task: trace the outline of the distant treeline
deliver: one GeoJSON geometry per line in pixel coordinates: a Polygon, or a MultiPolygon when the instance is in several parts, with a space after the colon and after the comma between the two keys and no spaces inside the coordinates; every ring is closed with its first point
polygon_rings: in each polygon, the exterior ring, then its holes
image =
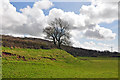
{"type": "MultiPolygon", "coordinates": [[[[23,38],[10,36],[4,35],[2,35],[2,40],[1,38],[2,42],[0,44],[2,44],[2,46],[6,47],[10,47],[11,49],[14,48],[23,48],[38,49],[52,49],[57,47],[55,46],[54,46],[53,42],[47,40],[36,38],[29,38],[27,37],[23,38]]],[[[78,56],[91,57],[105,56],[112,57],[119,57],[119,56],[118,52],[103,51],[91,50],[81,48],[77,48],[70,46],[66,46],[62,45],[61,48],[66,51],[72,55],[76,57],[78,56]]]]}

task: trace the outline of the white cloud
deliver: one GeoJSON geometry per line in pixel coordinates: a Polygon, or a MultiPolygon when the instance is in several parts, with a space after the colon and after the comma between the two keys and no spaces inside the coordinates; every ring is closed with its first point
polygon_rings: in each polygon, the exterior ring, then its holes
{"type": "Polygon", "coordinates": [[[27,23],[26,24],[22,24],[24,25],[18,28],[16,28],[16,32],[17,30],[20,34],[21,33],[27,34],[35,36],[40,36],[40,35],[42,32],[42,30],[46,24],[46,21],[45,16],[42,10],[38,8],[35,7],[31,8],[28,6],[27,8],[21,9],[23,16],[24,14],[27,18],[27,23]],[[19,30],[19,29],[21,29],[20,33],[19,30]]]}
{"type": "Polygon", "coordinates": [[[44,0],[36,2],[33,6],[35,8],[44,9],[48,9],[53,6],[52,2],[51,2],[48,0],[44,0]]]}
{"type": "MultiPolygon", "coordinates": [[[[71,30],[76,29],[80,31],[84,31],[85,29],[86,33],[85,31],[84,36],[89,38],[96,39],[100,39],[102,40],[107,39],[107,40],[111,39],[115,39],[116,34],[114,33],[109,29],[103,27],[99,27],[101,26],[97,24],[100,22],[100,23],[103,22],[107,22],[111,21],[110,22],[115,20],[117,19],[113,17],[115,16],[112,17],[114,18],[110,18],[109,19],[110,15],[107,17],[101,16],[103,15],[105,15],[105,11],[103,9],[104,13],[101,13],[101,15],[100,19],[98,15],[99,12],[97,12],[95,17],[96,18],[92,18],[91,15],[87,15],[87,13],[90,14],[92,14],[93,17],[94,14],[87,12],[86,14],[80,13],[82,14],[76,14],[73,12],[64,12],[63,10],[54,8],[55,9],[50,10],[50,12],[48,16],[46,17],[49,19],[47,19],[49,23],[51,20],[54,20],[54,18],[60,18],[69,22],[70,26],[71,29],[73,29],[71,30]]],[[[92,10],[90,9],[86,10],[88,11],[92,10]]],[[[96,10],[98,11],[100,9],[96,10]]],[[[100,10],[101,12],[103,11],[101,10],[100,10]]],[[[114,14],[110,14],[113,15],[114,15],[114,14]]]]}
{"type": "Polygon", "coordinates": [[[3,11],[0,9],[1,12],[3,12],[2,19],[3,19],[2,26],[3,34],[10,34],[27,35],[25,34],[35,36],[41,36],[42,34],[42,30],[45,26],[47,23],[46,24],[46,19],[44,14],[42,10],[43,9],[47,9],[53,6],[53,4],[48,0],[44,0],[36,2],[34,4],[32,8],[29,6],[28,6],[25,8],[20,10],[22,13],[17,12],[15,7],[11,4],[10,5],[9,0],[6,0],[2,1],[3,8],[2,6],[3,11]]]}
{"type": "Polygon", "coordinates": [[[10,1],[8,0],[2,0],[1,4],[2,2],[2,9],[0,9],[0,12],[3,14],[0,14],[2,20],[2,24],[1,23],[0,25],[2,25],[2,29],[2,33],[6,33],[6,34],[14,32],[14,28],[18,27],[16,26],[22,26],[25,22],[26,24],[27,17],[18,12],[16,12],[16,8],[8,2],[10,1]]]}
{"type": "MultiPolygon", "coordinates": [[[[42,29],[47,26],[50,21],[54,20],[54,18],[60,18],[66,21],[70,24],[72,38],[74,38],[73,43],[74,41],[74,46],[78,45],[83,45],[83,47],[86,47],[85,44],[89,45],[88,48],[93,47],[91,46],[90,45],[94,45],[95,47],[92,48],[94,48],[101,45],[91,42],[87,42],[83,44],[79,43],[79,39],[83,37],[83,36],[88,38],[104,40],[115,39],[116,34],[111,31],[111,30],[100,26],[99,23],[103,22],[110,23],[116,20],[117,20],[117,7],[116,3],[97,3],[94,1],[92,1],[92,5],[87,5],[89,6],[83,5],[80,10],[80,14],[76,14],[73,12],[64,12],[64,11],[60,9],[54,8],[50,10],[49,15],[45,16],[45,15],[42,9],[48,9],[53,6],[52,2],[48,1],[50,0],[45,0],[39,1],[34,3],[33,7],[27,6],[26,8],[20,9],[21,13],[17,12],[15,7],[11,4],[10,5],[9,0],[3,0],[2,3],[2,9],[0,6],[0,16],[2,16],[2,26],[3,34],[8,34],[25,35],[34,36],[38,37],[43,36],[42,29]]],[[[99,46],[97,49],[100,48],[99,46]]],[[[103,45],[102,47],[104,47],[103,45]]]]}
{"type": "Polygon", "coordinates": [[[118,16],[118,3],[116,2],[103,2],[105,3],[101,2],[93,1],[91,5],[85,6],[87,5],[83,5],[80,10],[80,13],[90,17],[90,22],[92,22],[98,24],[103,22],[110,23],[116,20],[117,20],[118,16]]]}
{"type": "Polygon", "coordinates": [[[100,11],[104,13],[101,13],[102,16],[105,12],[103,9],[105,6],[101,7],[103,5],[101,4],[97,4],[98,7],[95,7],[95,5],[88,6],[84,6],[81,8],[81,12],[80,14],[76,14],[73,12],[64,12],[63,10],[54,8],[50,10],[49,15],[47,16],[45,16],[42,9],[47,9],[53,6],[53,4],[48,0],[44,0],[36,2],[34,4],[32,8],[29,6],[28,6],[25,8],[19,10],[23,13],[16,12],[16,8],[12,5],[10,4],[8,0],[4,1],[3,2],[4,6],[3,7],[4,11],[2,12],[4,13],[3,18],[3,22],[2,24],[4,25],[3,28],[4,33],[14,33],[23,34],[27,34],[35,36],[40,36],[42,34],[42,30],[47,24],[48,23],[56,18],[60,18],[69,22],[71,30],[72,29],[79,29],[77,30],[82,31],[87,30],[85,34],[86,37],[91,37],[95,39],[99,38],[102,39],[109,38],[114,39],[115,35],[111,30],[105,29],[105,28],[96,29],[96,21],[100,21],[101,20],[105,22],[106,21],[112,21],[113,19],[107,17],[105,21],[105,19],[102,20],[102,19],[98,17],[100,11]],[[108,30],[111,35],[106,36],[106,35],[102,33],[101,29],[103,29],[104,32],[108,30]],[[86,35],[89,33],[91,33],[91,35],[86,35]],[[95,13],[95,15],[91,14],[94,13],[95,13]],[[89,10],[89,15],[88,13],[89,10]],[[96,18],[91,18],[94,17],[96,18]],[[97,19],[99,20],[94,20],[97,19]],[[44,2],[44,6],[43,4],[44,2]]]}
{"type": "Polygon", "coordinates": [[[60,18],[66,21],[70,24],[70,28],[75,29],[79,29],[80,31],[84,30],[88,28],[92,28],[96,25],[94,23],[87,21],[91,19],[88,17],[88,16],[80,14],[76,14],[73,12],[64,12],[63,10],[55,8],[54,8],[52,9],[51,9],[48,16],[47,17],[48,23],[56,18],[60,18]]]}
{"type": "Polygon", "coordinates": [[[89,29],[84,32],[84,36],[90,38],[91,39],[95,39],[95,38],[100,40],[103,39],[107,40],[112,39],[110,40],[115,39],[116,34],[115,33],[111,33],[113,32],[109,29],[103,28],[105,27],[101,27],[98,25],[93,29],[89,29]]]}
{"type": "MultiPolygon", "coordinates": [[[[70,33],[72,37],[73,38],[77,41],[79,41],[82,37],[83,39],[83,33],[81,31],[77,30],[71,30],[70,33]]],[[[71,41],[72,41],[72,40],[71,39],[71,41]]]]}
{"type": "Polygon", "coordinates": [[[48,9],[53,6],[52,2],[51,2],[48,0],[44,0],[36,2],[35,2],[32,8],[29,6],[27,6],[27,8],[20,9],[20,11],[23,13],[20,13],[27,17],[27,23],[26,24],[22,24],[24,25],[18,28],[16,28],[16,31],[20,33],[28,34],[34,36],[42,36],[42,32],[43,28],[47,25],[46,18],[46,17],[42,9],[48,9]]]}
{"type": "Polygon", "coordinates": [[[82,42],[82,43],[78,41],[73,38],[72,39],[73,44],[74,42],[73,46],[76,47],[78,47],[87,49],[98,50],[103,51],[107,50],[111,51],[111,47],[113,47],[113,51],[118,51],[118,49],[116,45],[112,44],[101,43],[101,42],[96,43],[92,41],[84,42],[82,42]]]}
{"type": "Polygon", "coordinates": [[[2,17],[2,21],[4,21],[2,23],[3,29],[8,28],[12,26],[14,27],[15,26],[21,25],[25,23],[26,23],[26,16],[23,15],[18,12],[16,12],[16,8],[12,5],[10,4],[8,0],[3,0],[2,3],[2,9],[0,9],[0,11],[2,14],[1,13],[2,17]]]}

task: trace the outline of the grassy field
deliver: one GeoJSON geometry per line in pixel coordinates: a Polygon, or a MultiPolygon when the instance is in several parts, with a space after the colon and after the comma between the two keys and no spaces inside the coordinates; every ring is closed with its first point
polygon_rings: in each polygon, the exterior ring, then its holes
{"type": "Polygon", "coordinates": [[[45,50],[41,49],[36,50],[34,49],[20,49],[18,48],[12,49],[5,47],[3,47],[2,50],[2,52],[8,52],[13,54],[15,55],[3,55],[2,64],[2,72],[3,78],[117,78],[118,76],[118,60],[117,58],[113,58],[107,57],[108,58],[103,57],[97,58],[99,57],[93,57],[95,58],[89,57],[74,57],[68,53],[62,50],[56,49],[45,50]]]}

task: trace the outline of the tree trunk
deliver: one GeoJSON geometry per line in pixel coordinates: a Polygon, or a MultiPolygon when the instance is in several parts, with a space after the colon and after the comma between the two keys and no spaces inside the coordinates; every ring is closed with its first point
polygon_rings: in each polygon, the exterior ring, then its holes
{"type": "Polygon", "coordinates": [[[58,44],[58,48],[61,49],[61,42],[59,37],[58,44]]]}
{"type": "Polygon", "coordinates": [[[58,47],[60,50],[60,43],[58,43],[58,47]]]}
{"type": "Polygon", "coordinates": [[[53,39],[54,45],[56,45],[56,42],[54,36],[53,39]]]}

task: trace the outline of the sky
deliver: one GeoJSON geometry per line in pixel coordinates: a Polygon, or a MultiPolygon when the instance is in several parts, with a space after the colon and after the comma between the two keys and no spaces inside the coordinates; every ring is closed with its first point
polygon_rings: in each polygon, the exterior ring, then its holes
{"type": "Polygon", "coordinates": [[[45,38],[43,37],[45,36],[42,31],[46,26],[47,28],[48,24],[56,18],[60,18],[66,21],[70,24],[71,41],[72,41],[74,47],[77,47],[89,49],[98,50],[102,51],[107,50],[111,51],[111,47],[113,47],[113,51],[118,51],[118,7],[117,2],[98,2],[94,0],[93,0],[90,2],[52,2],[48,0],[44,0],[36,2],[11,2],[8,0],[4,0],[2,3],[2,8],[0,8],[0,15],[0,19],[2,19],[2,23],[0,23],[2,26],[2,31],[0,31],[0,34],[4,34],[9,35],[24,37],[24,36],[29,37],[45,38]]]}

